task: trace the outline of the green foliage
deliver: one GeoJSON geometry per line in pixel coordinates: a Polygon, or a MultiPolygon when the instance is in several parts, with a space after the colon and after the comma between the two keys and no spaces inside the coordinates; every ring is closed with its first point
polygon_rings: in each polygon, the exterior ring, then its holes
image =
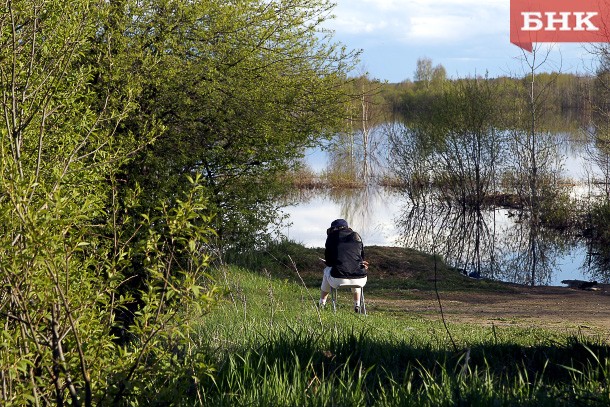
{"type": "Polygon", "coordinates": [[[275,197],[282,188],[281,176],[305,147],[338,128],[346,96],[342,85],[356,55],[333,43],[321,27],[332,5],[327,0],[261,1],[102,1],[19,0],[7,2],[0,12],[0,106],[3,118],[0,130],[0,309],[3,339],[0,360],[1,405],[141,405],[174,403],[176,392],[194,400],[199,383],[214,372],[206,356],[195,345],[190,321],[201,319],[218,296],[213,280],[207,273],[212,251],[218,248],[263,246],[261,239],[275,214],[275,197]]]}
{"type": "Polygon", "coordinates": [[[605,200],[594,205],[591,209],[591,224],[595,232],[595,240],[601,242],[610,242],[610,202],[605,200]]]}
{"type": "MultiPolygon", "coordinates": [[[[214,235],[209,226],[210,219],[201,216],[205,209],[206,199],[202,193],[203,188],[196,179],[191,181],[193,187],[183,198],[159,208],[160,215],[154,218],[145,217],[140,226],[146,231],[147,238],[129,253],[129,257],[144,257],[143,268],[146,275],[143,287],[137,298],[139,305],[135,311],[131,323],[120,325],[131,339],[115,349],[122,362],[108,367],[107,375],[112,379],[105,382],[107,389],[99,401],[137,405],[149,405],[153,403],[172,403],[177,390],[192,395],[198,379],[211,375],[213,370],[204,353],[198,352],[193,343],[191,321],[205,315],[214,302],[217,292],[213,280],[207,273],[210,257],[207,253],[209,238],[214,235]]],[[[128,298],[120,298],[116,308],[131,309],[128,298]]]]}
{"type": "MultiPolygon", "coordinates": [[[[213,221],[221,249],[235,246],[249,248],[262,242],[267,234],[267,227],[276,217],[278,196],[283,190],[282,175],[302,153],[304,147],[310,146],[321,136],[333,133],[341,124],[344,103],[349,99],[342,86],[355,55],[330,42],[330,37],[321,27],[332,5],[327,0],[257,1],[237,1],[228,6],[225,0],[116,2],[115,18],[122,23],[107,27],[103,40],[120,48],[126,56],[122,63],[126,71],[140,74],[138,83],[143,91],[138,99],[140,114],[127,121],[120,134],[145,127],[142,123],[154,116],[166,127],[162,135],[124,168],[129,185],[140,183],[151,203],[171,197],[184,186],[184,174],[201,174],[209,198],[209,210],[216,215],[213,221]]],[[[110,87],[119,86],[123,78],[107,78],[110,87]]]]}
{"type": "Polygon", "coordinates": [[[206,243],[213,234],[209,226],[211,219],[204,216],[206,199],[199,179],[192,180],[187,190],[168,200],[150,217],[137,212],[142,193],[136,188],[118,193],[117,168],[127,163],[133,153],[151,141],[158,130],[151,119],[148,132],[139,133],[137,141],[131,132],[116,133],[123,120],[137,109],[128,96],[138,88],[126,81],[120,92],[94,85],[99,60],[112,65],[113,53],[99,53],[97,37],[106,18],[107,1],[8,1],[0,16],[0,108],[3,118],[0,127],[0,319],[2,326],[2,351],[0,355],[0,398],[2,406],[134,404],[167,397],[168,389],[192,387],[195,378],[210,372],[208,363],[190,347],[188,316],[201,315],[214,299],[214,287],[204,274],[208,263],[206,243]],[[144,258],[138,289],[124,290],[131,281],[134,259],[144,258]],[[132,312],[131,324],[124,324],[116,315],[132,312]],[[136,232],[145,231],[145,239],[133,239],[136,232]],[[122,329],[122,342],[113,335],[122,329]]]}

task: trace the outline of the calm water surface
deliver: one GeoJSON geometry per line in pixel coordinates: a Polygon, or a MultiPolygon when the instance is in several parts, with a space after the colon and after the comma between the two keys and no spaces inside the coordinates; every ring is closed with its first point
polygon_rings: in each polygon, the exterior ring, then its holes
{"type": "MultiPolygon", "coordinates": [[[[409,247],[427,252],[440,254],[449,265],[466,274],[473,273],[489,278],[525,284],[560,286],[563,279],[577,279],[609,282],[607,266],[610,259],[591,257],[596,250],[589,248],[586,239],[566,236],[558,232],[531,226],[514,211],[499,209],[476,213],[452,210],[434,205],[414,207],[408,198],[393,190],[372,186],[361,190],[339,191],[331,189],[303,193],[294,200],[297,204],[286,206],[283,211],[289,216],[289,224],[283,230],[284,235],[309,247],[323,247],[327,229],[333,219],[346,218],[351,226],[362,235],[365,245],[409,247]]],[[[575,142],[568,132],[554,135],[556,152],[554,165],[560,176],[574,185],[571,190],[572,197],[587,197],[595,194],[587,181],[600,176],[587,157],[585,145],[581,142],[575,142]]],[[[305,158],[309,168],[319,173],[325,170],[329,161],[327,154],[320,150],[308,150],[305,158]]],[[[389,158],[385,152],[380,150],[377,163],[386,163],[389,158]]],[[[384,173],[387,168],[378,169],[384,173]]]]}
{"type": "MultiPolygon", "coordinates": [[[[473,271],[472,265],[475,261],[483,275],[500,280],[522,283],[530,283],[527,256],[520,253],[531,246],[523,240],[529,237],[528,229],[522,226],[519,219],[510,210],[502,209],[481,213],[481,220],[469,215],[455,214],[426,214],[414,208],[407,198],[392,190],[379,187],[371,187],[367,189],[337,192],[332,190],[320,190],[303,197],[301,203],[284,207],[284,212],[290,216],[290,224],[283,229],[283,235],[308,247],[323,247],[330,222],[338,217],[347,219],[351,227],[362,235],[365,245],[409,247],[430,252],[435,251],[443,256],[449,264],[468,273],[473,271]]],[[[536,285],[560,286],[563,279],[592,279],[585,243],[577,241],[567,242],[556,237],[542,236],[540,245],[536,285]]]]}

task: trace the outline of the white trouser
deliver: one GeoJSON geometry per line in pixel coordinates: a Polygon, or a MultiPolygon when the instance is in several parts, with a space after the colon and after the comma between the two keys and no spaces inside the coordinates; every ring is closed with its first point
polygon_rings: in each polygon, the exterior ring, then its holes
{"type": "MultiPolygon", "coordinates": [[[[344,286],[356,285],[360,287],[364,287],[367,282],[367,277],[351,279],[339,278],[335,278],[330,275],[331,267],[326,267],[323,272],[323,278],[321,286],[321,291],[328,293],[331,291],[331,287],[336,288],[344,286]]],[[[353,292],[360,291],[360,289],[352,286],[351,291],[353,292]]]]}

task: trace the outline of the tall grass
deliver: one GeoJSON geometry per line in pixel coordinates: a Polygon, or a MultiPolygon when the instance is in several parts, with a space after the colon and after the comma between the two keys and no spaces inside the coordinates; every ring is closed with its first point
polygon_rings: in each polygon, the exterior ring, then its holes
{"type": "Polygon", "coordinates": [[[610,349],[602,339],[548,331],[534,328],[486,327],[458,324],[448,324],[460,349],[459,353],[454,351],[440,322],[430,321],[408,313],[385,312],[378,309],[367,317],[353,314],[349,292],[340,293],[338,313],[328,309],[317,311],[318,287],[308,288],[289,277],[281,278],[256,274],[232,267],[228,287],[233,293],[221,307],[201,322],[197,337],[202,351],[212,355],[217,368],[214,378],[202,378],[199,402],[206,405],[309,406],[356,406],[531,405],[609,405],[610,349]]]}

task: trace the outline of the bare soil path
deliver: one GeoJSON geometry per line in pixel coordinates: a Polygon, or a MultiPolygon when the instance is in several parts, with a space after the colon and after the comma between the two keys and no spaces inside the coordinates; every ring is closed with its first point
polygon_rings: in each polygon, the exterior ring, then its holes
{"type": "MultiPolygon", "coordinates": [[[[610,334],[610,287],[606,285],[599,285],[600,291],[588,291],[559,287],[532,287],[511,285],[511,292],[439,292],[440,298],[446,320],[450,322],[500,326],[509,325],[526,327],[531,326],[556,329],[606,331],[610,334]]],[[[435,291],[408,290],[408,298],[387,298],[379,297],[371,299],[372,306],[381,309],[409,312],[431,319],[441,319],[440,308],[435,291]]]]}
{"type": "Polygon", "coordinates": [[[409,249],[385,247],[370,247],[366,257],[371,263],[369,278],[373,308],[409,312],[428,318],[441,318],[440,308],[433,285],[436,280],[446,321],[500,326],[505,325],[552,328],[556,329],[607,332],[610,337],[610,285],[597,284],[595,292],[565,287],[531,286],[471,279],[443,265],[440,261],[434,262],[432,256],[409,249]]]}
{"type": "MultiPolygon", "coordinates": [[[[536,287],[492,281],[470,279],[454,269],[446,267],[440,259],[435,260],[431,255],[406,248],[373,246],[365,248],[367,259],[370,263],[369,278],[365,291],[367,303],[371,311],[403,312],[431,319],[441,319],[440,308],[435,289],[436,281],[446,321],[454,323],[471,323],[486,326],[505,326],[536,327],[573,332],[607,335],[610,341],[610,284],[597,284],[595,292],[565,287],[540,286],[536,287]]],[[[312,287],[319,286],[321,271],[318,258],[323,256],[323,249],[318,248],[299,254],[300,263],[298,269],[312,287]]]]}

